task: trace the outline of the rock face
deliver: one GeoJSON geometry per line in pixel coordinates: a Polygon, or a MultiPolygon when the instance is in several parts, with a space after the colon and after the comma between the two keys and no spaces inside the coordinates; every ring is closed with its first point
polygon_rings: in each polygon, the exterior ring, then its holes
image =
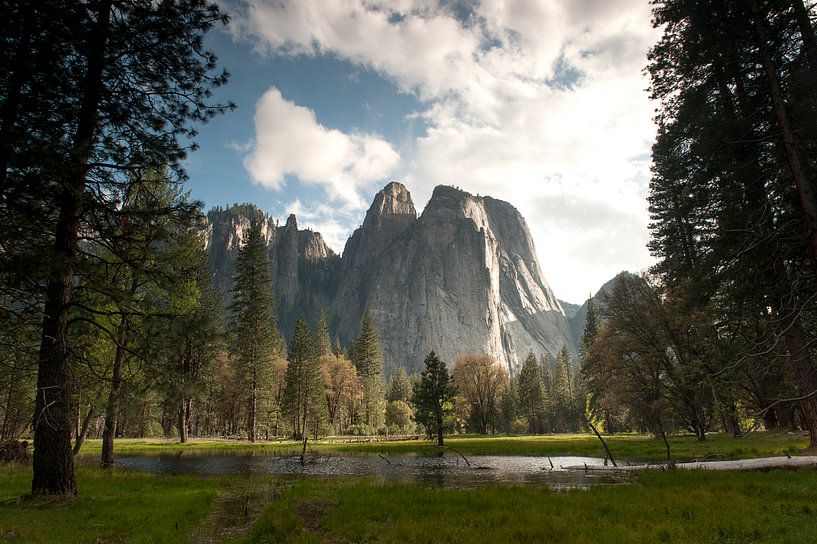
{"type": "MultiPolygon", "coordinates": [[[[575,352],[576,341],[565,313],[541,273],[527,224],[515,208],[506,202],[487,197],[479,197],[451,187],[438,186],[422,215],[418,218],[408,190],[400,183],[391,183],[377,194],[362,225],[348,240],[341,260],[326,247],[318,233],[297,230],[294,217],[290,217],[284,227],[274,226],[267,216],[271,261],[282,329],[288,335],[299,311],[314,317],[321,306],[330,313],[330,328],[347,345],[356,337],[363,312],[369,309],[379,334],[387,374],[398,367],[418,373],[428,352],[434,349],[450,366],[458,356],[470,353],[490,353],[515,373],[528,353],[555,355],[565,343],[575,352]]],[[[230,209],[211,212],[208,248],[216,285],[223,291],[228,289],[240,231],[250,224],[244,210],[230,209]]],[[[255,207],[245,207],[252,213],[262,213],[255,207]]]]}
{"type": "Polygon", "coordinates": [[[290,215],[284,226],[280,226],[262,211],[253,205],[243,204],[224,209],[216,208],[207,213],[206,243],[209,264],[214,284],[222,294],[226,305],[231,302],[230,292],[235,271],[234,266],[238,251],[245,232],[253,220],[261,221],[263,235],[267,241],[272,281],[271,288],[278,304],[279,326],[287,338],[291,335],[297,317],[303,312],[308,318],[315,318],[319,308],[330,306],[336,288],[340,259],[325,243],[320,233],[309,230],[298,230],[296,216],[290,215]]]}

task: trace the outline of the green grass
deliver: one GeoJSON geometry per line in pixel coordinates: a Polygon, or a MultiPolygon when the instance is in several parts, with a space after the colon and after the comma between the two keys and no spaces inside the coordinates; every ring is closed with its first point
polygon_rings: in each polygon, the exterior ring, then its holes
{"type": "Polygon", "coordinates": [[[813,541],[817,531],[817,472],[813,470],[729,473],[698,471],[637,474],[629,485],[595,487],[588,490],[555,491],[543,486],[489,486],[466,489],[443,489],[410,483],[379,483],[371,479],[328,480],[238,476],[211,478],[149,475],[118,470],[110,472],[91,467],[78,470],[79,497],[69,500],[17,500],[30,489],[31,468],[17,465],[0,466],[0,543],[70,543],[229,542],[247,544],[325,542],[459,542],[692,543],[801,543],[813,541]],[[213,527],[246,527],[245,531],[214,532],[213,527]],[[253,494],[249,518],[241,517],[246,508],[253,494]]]}
{"type": "Polygon", "coordinates": [[[0,542],[28,544],[47,543],[123,543],[186,542],[193,530],[201,525],[213,506],[224,480],[206,479],[198,477],[160,476],[115,470],[109,472],[93,468],[78,468],[77,473],[79,496],[68,500],[44,498],[33,499],[19,498],[30,491],[32,469],[13,464],[0,467],[0,542]]]}
{"type": "Polygon", "coordinates": [[[377,484],[370,481],[301,483],[290,486],[260,517],[243,543],[387,542],[402,543],[443,542],[473,543],[492,542],[646,543],[810,543],[817,535],[817,470],[797,472],[739,473],[687,472],[642,474],[635,485],[596,487],[589,490],[554,491],[543,487],[484,487],[472,489],[438,489],[409,484],[377,484]]]}
{"type": "MultiPolygon", "coordinates": [[[[705,441],[699,442],[692,436],[672,436],[670,440],[673,458],[682,461],[696,459],[733,459],[798,454],[809,444],[807,438],[801,433],[792,434],[777,431],[753,433],[738,439],[726,434],[713,434],[705,441]]],[[[452,436],[446,438],[445,443],[466,455],[516,455],[555,456],[566,455],[604,457],[604,450],[596,437],[589,434],[558,434],[530,436],[452,436]]],[[[300,453],[300,444],[290,441],[262,442],[254,444],[245,441],[218,439],[194,439],[185,445],[170,440],[154,439],[119,439],[115,446],[117,453],[149,454],[185,451],[216,452],[261,452],[281,454],[300,453]]],[[[424,440],[348,443],[335,438],[309,443],[317,451],[324,453],[371,454],[431,454],[439,451],[432,443],[424,440]]],[[[615,458],[637,461],[664,460],[666,455],[663,442],[645,435],[616,435],[606,438],[615,458]]],[[[101,440],[89,440],[83,448],[82,453],[98,454],[101,448],[101,440]]]]}

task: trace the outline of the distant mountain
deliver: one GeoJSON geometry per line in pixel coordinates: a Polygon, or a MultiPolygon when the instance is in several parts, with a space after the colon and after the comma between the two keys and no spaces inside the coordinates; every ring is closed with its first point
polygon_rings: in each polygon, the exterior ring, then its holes
{"type": "Polygon", "coordinates": [[[575,316],[576,313],[581,309],[582,305],[572,303],[559,299],[558,300],[564,311],[566,316],[569,319],[575,316]]]}
{"type": "Polygon", "coordinates": [[[565,343],[575,351],[576,337],[563,308],[543,277],[525,220],[511,204],[488,197],[478,197],[452,187],[438,186],[422,214],[418,217],[408,189],[395,181],[377,193],[361,227],[349,238],[341,258],[329,249],[318,232],[297,229],[296,217],[291,216],[282,227],[253,206],[245,205],[210,211],[207,244],[215,285],[228,297],[239,240],[253,217],[264,222],[282,331],[288,338],[300,312],[313,322],[320,306],[329,313],[330,329],[347,345],[356,337],[363,312],[369,309],[379,334],[387,373],[398,367],[418,373],[426,354],[433,349],[451,366],[456,357],[470,353],[491,353],[514,373],[529,352],[554,356],[565,343]]]}
{"type": "MultiPolygon", "coordinates": [[[[597,309],[603,309],[605,305],[603,301],[603,295],[611,293],[617,282],[624,277],[629,277],[634,274],[623,270],[614,277],[606,282],[595,294],[592,298],[594,304],[597,309]]],[[[569,319],[571,331],[574,338],[578,342],[584,330],[587,318],[587,301],[578,308],[578,310],[569,319]]]]}

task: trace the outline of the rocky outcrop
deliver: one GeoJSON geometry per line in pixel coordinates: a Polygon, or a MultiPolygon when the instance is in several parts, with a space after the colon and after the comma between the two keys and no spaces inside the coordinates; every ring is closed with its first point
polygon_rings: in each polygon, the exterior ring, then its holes
{"type": "MultiPolygon", "coordinates": [[[[565,343],[575,352],[576,340],[563,309],[543,277],[528,228],[518,211],[511,204],[488,197],[478,197],[452,187],[438,186],[422,214],[418,218],[409,191],[400,183],[390,183],[376,195],[361,226],[348,240],[341,259],[328,250],[318,232],[299,231],[293,215],[282,228],[264,216],[267,225],[273,281],[283,332],[288,335],[299,312],[313,318],[321,306],[330,314],[330,329],[348,344],[356,337],[363,312],[369,309],[379,334],[387,373],[400,366],[413,373],[420,370],[426,353],[434,349],[450,366],[458,356],[470,353],[491,353],[514,373],[529,352],[554,356],[565,343]]],[[[261,211],[245,206],[209,212],[208,250],[217,287],[227,293],[240,234],[261,211]]]]}
{"type": "MultiPolygon", "coordinates": [[[[424,356],[432,349],[450,365],[459,356],[469,353],[491,353],[513,372],[529,352],[555,354],[563,344],[574,345],[565,314],[541,274],[527,226],[517,210],[507,203],[486,197],[477,197],[454,188],[441,186],[436,188],[424,212],[418,219],[391,232],[390,241],[362,272],[358,289],[341,291],[335,305],[335,319],[347,316],[341,331],[341,338],[352,339],[359,317],[347,313],[353,306],[357,313],[368,307],[379,332],[386,370],[401,366],[412,372],[420,370],[424,356]]],[[[355,235],[364,240],[368,235],[366,222],[355,235]]],[[[366,246],[347,246],[347,250],[366,252],[366,246]]]]}
{"type": "Polygon", "coordinates": [[[214,285],[222,294],[227,306],[231,301],[230,291],[235,273],[234,264],[244,234],[253,220],[261,221],[263,235],[267,241],[271,275],[271,288],[276,299],[280,330],[289,338],[296,320],[301,313],[314,320],[320,307],[329,308],[336,289],[340,259],[325,243],[320,233],[309,230],[298,230],[296,216],[291,214],[284,225],[280,226],[261,210],[250,204],[231,206],[226,209],[217,208],[208,212],[206,243],[209,263],[214,285]]]}

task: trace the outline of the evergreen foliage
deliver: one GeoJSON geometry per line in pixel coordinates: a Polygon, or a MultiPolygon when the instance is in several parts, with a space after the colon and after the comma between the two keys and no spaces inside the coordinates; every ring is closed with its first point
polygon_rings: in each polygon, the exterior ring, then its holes
{"type": "Polygon", "coordinates": [[[283,410],[290,418],[294,439],[304,439],[311,430],[317,431],[321,422],[325,420],[327,415],[327,410],[323,379],[321,373],[312,333],[309,328],[305,318],[301,316],[297,321],[290,347],[283,400],[283,410]]]}
{"type": "Polygon", "coordinates": [[[443,447],[443,434],[445,430],[446,417],[453,412],[453,406],[456,390],[449,376],[445,363],[438,358],[434,351],[428,354],[424,362],[425,366],[421,374],[420,380],[414,384],[412,399],[416,421],[424,426],[429,437],[433,437],[436,433],[438,446],[443,447]]]}
{"type": "Polygon", "coordinates": [[[392,375],[388,387],[385,398],[390,402],[401,400],[399,401],[409,402],[412,394],[412,381],[407,372],[402,367],[398,367],[392,375]]]}
{"type": "Polygon", "coordinates": [[[523,364],[518,376],[516,394],[516,410],[519,415],[526,418],[528,426],[528,432],[532,434],[545,432],[545,419],[548,400],[540,366],[534,354],[530,352],[523,364]]]}
{"type": "Polygon", "coordinates": [[[702,378],[693,388],[710,390],[725,427],[735,427],[738,398],[759,418],[778,410],[771,398],[801,397],[796,409],[817,447],[817,371],[808,322],[816,313],[814,294],[817,287],[817,199],[814,184],[817,107],[817,52],[815,48],[814,7],[800,0],[720,0],[709,2],[666,0],[654,4],[654,24],[665,32],[661,40],[649,53],[652,96],[660,102],[658,137],[653,149],[653,174],[650,186],[651,252],[660,260],[654,270],[669,289],[665,295],[674,301],[679,316],[695,315],[698,335],[710,338],[708,356],[687,372],[702,378]],[[790,380],[798,388],[792,396],[779,387],[790,380]]]}
{"type": "Polygon", "coordinates": [[[318,357],[322,357],[333,353],[329,331],[324,310],[321,307],[315,327],[315,346],[318,357]]]}
{"type": "Polygon", "coordinates": [[[233,301],[229,308],[231,314],[232,350],[236,358],[239,376],[244,380],[244,390],[248,392],[247,404],[248,408],[248,438],[254,442],[257,437],[257,421],[259,397],[271,396],[272,372],[272,359],[280,355],[284,343],[277,329],[273,297],[270,290],[271,277],[266,242],[263,236],[260,223],[253,221],[247,230],[236,260],[234,284],[231,292],[233,301]]]}
{"type": "Polygon", "coordinates": [[[363,393],[363,422],[370,427],[377,427],[383,422],[384,408],[383,400],[384,382],[382,359],[378,336],[375,330],[371,315],[367,309],[363,316],[359,335],[353,346],[353,359],[362,383],[363,393]]]}

